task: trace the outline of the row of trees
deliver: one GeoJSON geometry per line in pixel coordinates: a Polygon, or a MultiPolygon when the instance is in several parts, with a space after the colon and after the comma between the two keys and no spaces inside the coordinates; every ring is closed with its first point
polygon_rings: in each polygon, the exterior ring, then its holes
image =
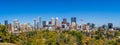
{"type": "Polygon", "coordinates": [[[71,31],[57,31],[59,30],[53,31],[45,30],[41,30],[26,32],[22,32],[19,34],[18,35],[14,34],[10,34],[4,25],[0,25],[0,38],[2,38],[2,42],[12,43],[18,45],[105,45],[109,44],[114,45],[119,45],[120,39],[116,37],[120,36],[120,32],[115,32],[113,36],[113,33],[109,32],[108,31],[105,35],[104,32],[102,29],[97,30],[99,31],[93,32],[95,31],[91,32],[76,31],[75,30],[71,31]]]}
{"type": "Polygon", "coordinates": [[[58,31],[54,31],[44,30],[45,31],[42,30],[38,31],[26,32],[20,33],[20,34],[18,38],[20,39],[16,42],[15,41],[16,41],[15,37],[13,41],[15,42],[12,43],[20,44],[18,45],[22,44],[23,45],[23,44],[28,45],[78,45],[76,44],[81,45],[82,45],[82,40],[81,42],[82,38],[82,34],[79,32],[75,32],[74,34],[74,31],[68,32],[70,31],[61,31],[63,32],[58,31]]]}
{"type": "Polygon", "coordinates": [[[77,31],[79,32],[75,31],[55,31],[43,30],[35,31],[27,32],[23,32],[17,35],[15,34],[10,34],[4,25],[0,25],[0,37],[2,38],[3,42],[12,43],[19,45],[82,45],[82,36],[81,32],[77,31]]]}

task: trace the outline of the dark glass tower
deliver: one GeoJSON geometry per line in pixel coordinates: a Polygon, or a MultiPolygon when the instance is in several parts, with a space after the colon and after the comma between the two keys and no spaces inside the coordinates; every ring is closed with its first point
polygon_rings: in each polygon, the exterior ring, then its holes
{"type": "Polygon", "coordinates": [[[34,21],[34,30],[38,29],[37,28],[37,24],[36,19],[32,20],[34,21]]]}
{"type": "Polygon", "coordinates": [[[6,25],[8,25],[8,20],[5,20],[4,25],[8,26],[6,25]]]}
{"type": "Polygon", "coordinates": [[[67,24],[67,19],[65,17],[63,20],[64,25],[65,24],[67,24]]]}
{"type": "Polygon", "coordinates": [[[73,21],[74,22],[76,23],[76,17],[71,17],[71,25],[73,21]]]}
{"type": "Polygon", "coordinates": [[[112,23],[108,23],[108,29],[112,29],[113,28],[113,24],[112,23]]]}
{"type": "Polygon", "coordinates": [[[46,27],[46,23],[48,22],[44,21],[42,23],[43,27],[46,27]]]}

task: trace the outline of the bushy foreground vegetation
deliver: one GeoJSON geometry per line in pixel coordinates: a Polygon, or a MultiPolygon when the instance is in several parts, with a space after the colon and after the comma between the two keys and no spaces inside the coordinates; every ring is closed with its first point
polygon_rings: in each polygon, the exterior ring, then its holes
{"type": "Polygon", "coordinates": [[[19,45],[74,45],[78,44],[81,45],[82,43],[81,38],[82,40],[82,34],[80,32],[72,31],[71,32],[67,31],[55,31],[43,30],[35,31],[27,32],[23,32],[17,35],[15,34],[9,34],[5,27],[6,26],[1,25],[0,28],[0,35],[3,40],[3,42],[13,43],[19,45]]]}
{"type": "Polygon", "coordinates": [[[89,32],[91,33],[86,32],[73,30],[74,31],[61,31],[55,30],[57,31],[42,30],[33,31],[27,32],[23,32],[19,34],[10,34],[4,25],[0,25],[0,36],[2,39],[2,41],[0,42],[5,43],[12,43],[18,45],[120,45],[119,42],[120,40],[116,37],[119,36],[120,36],[120,32],[116,32],[116,33],[117,34],[113,35],[109,32],[108,32],[106,37],[103,33],[103,31],[100,31],[103,29],[96,31],[98,32],[89,32]]]}

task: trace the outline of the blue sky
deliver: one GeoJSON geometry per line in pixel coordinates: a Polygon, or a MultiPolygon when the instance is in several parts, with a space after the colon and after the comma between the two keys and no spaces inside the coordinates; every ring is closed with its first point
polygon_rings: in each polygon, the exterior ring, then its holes
{"type": "Polygon", "coordinates": [[[43,17],[42,18],[42,20],[48,20],[48,22],[51,18],[52,17],[58,17],[61,21],[62,19],[63,18],[67,18],[68,20],[68,22],[70,22],[70,18],[73,17],[77,17],[77,21],[80,25],[81,22],[78,20],[83,19],[84,19],[85,24],[86,23],[89,22],[94,23],[99,26],[99,25],[106,24],[110,22],[112,22],[115,26],[119,26],[120,27],[120,1],[118,0],[0,0],[0,22],[3,23],[4,23],[4,20],[9,20],[9,23],[13,23],[14,18],[15,19],[18,19],[20,23],[28,23],[28,22],[32,24],[34,18],[38,19],[36,18],[39,16],[43,17]]]}

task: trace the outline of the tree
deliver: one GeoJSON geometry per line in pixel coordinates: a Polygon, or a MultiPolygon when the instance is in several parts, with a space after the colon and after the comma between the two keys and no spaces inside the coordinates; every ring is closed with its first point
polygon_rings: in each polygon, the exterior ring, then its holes
{"type": "Polygon", "coordinates": [[[71,35],[76,37],[77,41],[76,39],[76,43],[79,45],[82,45],[82,33],[79,31],[71,31],[70,33],[71,35]]]}
{"type": "Polygon", "coordinates": [[[0,36],[3,40],[3,42],[10,42],[10,34],[7,29],[6,26],[2,25],[0,25],[0,36]]]}

